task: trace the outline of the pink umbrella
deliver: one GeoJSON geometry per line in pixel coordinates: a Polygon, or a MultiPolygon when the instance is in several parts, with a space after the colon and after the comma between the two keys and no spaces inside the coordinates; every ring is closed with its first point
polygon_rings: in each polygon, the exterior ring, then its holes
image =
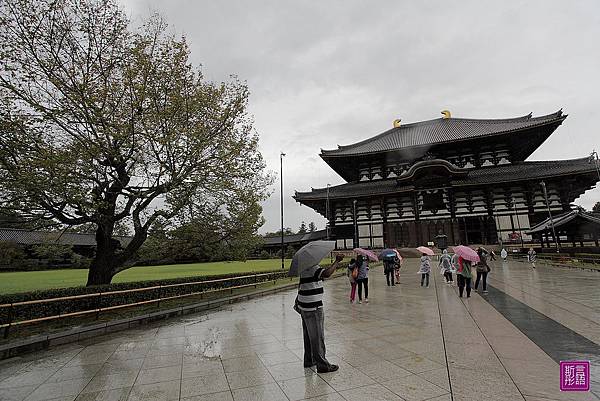
{"type": "Polygon", "coordinates": [[[460,245],[458,246],[453,247],[454,252],[460,257],[461,257],[466,260],[468,260],[472,262],[479,262],[480,260],[479,256],[476,251],[466,246],[460,245]]]}
{"type": "Polygon", "coordinates": [[[427,255],[432,256],[434,255],[434,251],[427,247],[423,246],[419,246],[419,247],[415,248],[420,252],[427,255]]]}
{"type": "Polygon", "coordinates": [[[366,256],[368,258],[373,261],[377,261],[379,260],[377,256],[374,252],[360,248],[355,248],[353,251],[360,255],[366,256]]]}

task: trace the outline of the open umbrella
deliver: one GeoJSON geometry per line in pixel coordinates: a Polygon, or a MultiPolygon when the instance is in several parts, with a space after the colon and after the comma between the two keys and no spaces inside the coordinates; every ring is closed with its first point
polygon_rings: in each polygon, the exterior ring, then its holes
{"type": "Polygon", "coordinates": [[[389,249],[385,249],[379,253],[378,257],[380,258],[378,259],[382,259],[386,257],[396,257],[400,260],[402,260],[402,258],[398,251],[395,249],[391,249],[387,248],[389,249]]]}
{"type": "Polygon", "coordinates": [[[481,261],[476,251],[466,246],[460,245],[458,246],[453,247],[454,252],[460,257],[461,257],[466,260],[468,260],[472,262],[477,262],[481,261]]]}
{"type": "Polygon", "coordinates": [[[379,260],[377,256],[374,252],[360,248],[354,248],[354,250],[353,251],[360,255],[366,256],[368,258],[373,261],[377,261],[379,260]]]}
{"type": "Polygon", "coordinates": [[[419,246],[419,247],[415,248],[420,252],[427,255],[432,256],[434,255],[434,251],[427,247],[423,246],[419,246]]]}
{"type": "Polygon", "coordinates": [[[310,268],[320,263],[322,259],[326,257],[335,247],[335,241],[312,241],[298,250],[293,257],[288,275],[291,276],[296,276],[306,269],[310,268]]]}

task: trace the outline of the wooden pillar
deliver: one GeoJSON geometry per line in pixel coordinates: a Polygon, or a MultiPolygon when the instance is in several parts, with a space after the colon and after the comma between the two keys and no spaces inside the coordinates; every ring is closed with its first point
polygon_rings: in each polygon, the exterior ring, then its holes
{"type": "Polygon", "coordinates": [[[380,198],[380,208],[382,216],[383,232],[382,231],[383,239],[383,247],[385,248],[389,247],[387,235],[387,228],[386,230],[387,224],[387,210],[385,197],[380,198]]]}
{"type": "Polygon", "coordinates": [[[418,194],[415,190],[413,193],[413,211],[415,218],[415,244],[420,245],[417,244],[421,244],[422,233],[420,220],[419,217],[418,196],[418,194]]]}

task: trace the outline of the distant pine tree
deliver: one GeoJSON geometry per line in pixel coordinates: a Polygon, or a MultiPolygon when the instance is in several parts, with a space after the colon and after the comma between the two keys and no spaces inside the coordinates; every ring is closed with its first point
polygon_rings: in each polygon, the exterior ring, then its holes
{"type": "Polygon", "coordinates": [[[317,230],[317,228],[315,223],[311,221],[309,224],[308,229],[309,232],[313,232],[317,230]]]}
{"type": "Polygon", "coordinates": [[[298,231],[299,234],[303,234],[307,232],[307,228],[305,223],[306,222],[302,221],[300,227],[298,231]]]}

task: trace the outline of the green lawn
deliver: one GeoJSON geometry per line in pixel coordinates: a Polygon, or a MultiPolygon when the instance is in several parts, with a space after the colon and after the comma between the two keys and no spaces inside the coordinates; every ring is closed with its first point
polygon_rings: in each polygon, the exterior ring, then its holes
{"type": "MultiPolygon", "coordinates": [[[[281,267],[281,260],[277,259],[251,260],[244,262],[239,261],[153,266],[134,267],[124,271],[115,276],[113,280],[114,283],[174,278],[192,276],[202,276],[232,273],[257,272],[275,270],[281,267]]],[[[63,269],[56,270],[25,272],[8,272],[0,273],[0,294],[23,292],[53,288],[73,287],[85,285],[88,271],[81,269],[63,269]]],[[[285,260],[285,269],[289,268],[290,260],[285,260]]]]}

